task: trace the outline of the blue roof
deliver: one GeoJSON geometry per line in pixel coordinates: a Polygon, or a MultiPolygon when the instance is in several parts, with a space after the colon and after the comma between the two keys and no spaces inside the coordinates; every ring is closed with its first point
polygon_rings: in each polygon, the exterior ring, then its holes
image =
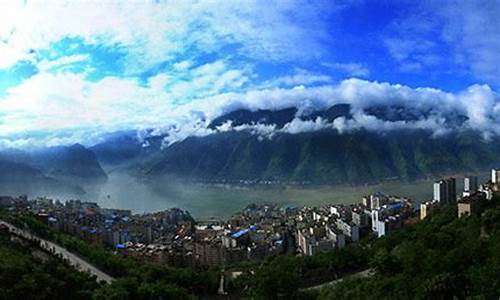
{"type": "Polygon", "coordinates": [[[120,249],[124,249],[127,247],[123,244],[117,244],[116,243],[115,248],[120,249]]]}
{"type": "Polygon", "coordinates": [[[231,235],[232,238],[238,238],[244,235],[249,232],[249,229],[243,229],[241,230],[240,230],[236,232],[231,235]]]}
{"type": "Polygon", "coordinates": [[[255,231],[257,228],[257,226],[255,225],[251,225],[249,229],[253,231],[255,231]]]}
{"type": "Polygon", "coordinates": [[[402,207],[402,203],[394,203],[390,205],[391,208],[396,209],[400,208],[402,207]]]}

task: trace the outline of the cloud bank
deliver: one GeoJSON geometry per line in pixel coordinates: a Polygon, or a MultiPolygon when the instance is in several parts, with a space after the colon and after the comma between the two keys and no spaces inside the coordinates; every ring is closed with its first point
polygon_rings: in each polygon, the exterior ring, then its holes
{"type": "Polygon", "coordinates": [[[427,1],[415,3],[307,0],[271,1],[252,0],[246,1],[164,1],[55,2],[48,4],[35,1],[10,1],[0,3],[0,146],[7,147],[68,144],[78,142],[90,145],[101,141],[104,133],[125,130],[133,130],[167,136],[165,146],[190,136],[203,136],[219,131],[248,130],[262,137],[271,137],[278,133],[297,133],[327,129],[345,132],[362,128],[377,132],[409,128],[425,128],[438,135],[455,130],[472,129],[481,131],[487,137],[500,133],[498,89],[500,82],[499,63],[499,6],[497,1],[446,1],[437,4],[427,1]],[[225,125],[215,129],[208,127],[212,119],[238,109],[280,109],[296,106],[299,115],[283,127],[266,124],[225,125]],[[301,115],[328,108],[339,103],[350,103],[352,118],[340,118],[333,121],[321,118],[303,119],[301,115]],[[384,106],[409,116],[408,120],[382,119],[367,110],[384,106]],[[437,86],[441,88],[414,88],[418,86],[437,86]]]}
{"type": "Polygon", "coordinates": [[[172,115],[184,116],[180,118],[171,117],[175,124],[158,128],[153,134],[166,135],[165,142],[167,146],[191,136],[204,136],[218,132],[239,131],[249,131],[262,137],[272,138],[276,133],[288,133],[292,134],[329,129],[342,133],[360,129],[364,129],[377,133],[382,133],[394,130],[417,129],[427,130],[438,136],[457,130],[476,130],[481,132],[484,139],[500,133],[500,95],[486,85],[475,85],[454,94],[431,88],[412,88],[397,84],[381,83],[352,78],[345,80],[336,85],[328,85],[312,87],[301,86],[288,89],[269,89],[253,90],[242,94],[230,93],[206,98],[178,107],[172,115]],[[290,122],[279,128],[274,124],[257,123],[238,125],[233,125],[230,120],[214,129],[209,128],[210,122],[217,117],[239,109],[255,110],[276,110],[297,107],[297,116],[290,122]],[[304,112],[322,111],[336,104],[350,104],[351,108],[352,118],[340,117],[332,121],[318,117],[312,120],[300,118],[304,112]],[[399,112],[412,115],[412,120],[387,120],[366,112],[370,109],[378,107],[396,108],[399,112]]]}
{"type": "MultiPolygon", "coordinates": [[[[168,75],[160,75],[150,80],[147,85],[128,79],[106,78],[90,84],[75,74],[39,74],[10,91],[0,104],[0,111],[4,112],[4,123],[0,124],[0,132],[19,137],[17,144],[29,144],[36,141],[36,136],[30,135],[28,139],[22,139],[22,132],[37,130],[54,132],[53,136],[44,137],[44,143],[51,144],[73,142],[79,139],[88,143],[97,142],[98,132],[109,132],[122,129],[153,129],[152,135],[168,135],[166,143],[171,144],[191,136],[204,136],[218,131],[249,130],[268,136],[278,132],[295,133],[325,129],[335,129],[341,132],[362,128],[377,132],[399,129],[424,128],[432,131],[438,135],[452,130],[463,129],[481,130],[485,135],[500,134],[500,96],[487,85],[473,85],[462,91],[452,93],[432,88],[411,88],[407,86],[352,78],[344,80],[339,83],[314,86],[298,86],[290,88],[254,88],[240,93],[223,91],[226,86],[240,85],[245,76],[234,76],[230,73],[245,74],[240,70],[228,70],[217,63],[194,68],[187,71],[197,73],[197,80],[175,84],[170,90],[157,88],[168,81],[168,75]],[[239,109],[256,110],[277,110],[296,106],[299,116],[281,129],[259,124],[248,124],[244,126],[234,126],[227,124],[216,129],[209,129],[210,122],[220,116],[239,109]],[[302,113],[323,110],[340,103],[351,104],[352,119],[341,118],[331,122],[318,118],[314,120],[303,120],[298,118],[302,113]],[[394,107],[406,113],[417,115],[416,120],[383,120],[365,111],[374,107],[394,107]],[[178,95],[190,90],[195,92],[189,102],[177,103],[178,95]],[[450,116],[463,116],[467,119],[461,124],[447,123],[450,116]],[[53,86],[58,86],[58,94],[51,94],[53,86]],[[57,134],[62,129],[73,134],[57,134]],[[32,123],[25,123],[25,119],[31,119],[32,123]]],[[[14,144],[13,139],[3,138],[3,144],[14,144]]]]}

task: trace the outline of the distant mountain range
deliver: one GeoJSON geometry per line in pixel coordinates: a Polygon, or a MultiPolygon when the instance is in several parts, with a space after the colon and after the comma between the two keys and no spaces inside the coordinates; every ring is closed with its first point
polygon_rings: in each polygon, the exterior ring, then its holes
{"type": "Polygon", "coordinates": [[[0,151],[0,168],[5,171],[0,173],[0,194],[75,195],[82,195],[85,193],[84,186],[90,184],[98,184],[106,181],[107,175],[101,167],[94,153],[78,143],[71,146],[62,146],[45,148],[28,151],[24,151],[13,149],[5,149],[0,151]]]}
{"type": "MultiPolygon", "coordinates": [[[[469,172],[496,165],[500,160],[500,142],[498,138],[483,139],[480,132],[468,130],[457,130],[437,137],[425,129],[406,129],[375,132],[360,128],[341,133],[330,127],[294,133],[285,130],[293,121],[316,121],[320,119],[330,123],[339,118],[350,121],[353,117],[349,104],[339,104],[323,110],[300,112],[295,108],[275,110],[236,110],[212,120],[207,127],[214,133],[203,136],[192,136],[166,146],[161,143],[167,135],[149,136],[142,140],[138,139],[135,131],[126,131],[109,134],[103,142],[88,148],[78,144],[25,151],[6,149],[0,151],[0,167],[5,171],[0,173],[0,193],[21,194],[43,190],[46,194],[84,194],[86,186],[104,183],[108,177],[102,166],[109,172],[125,172],[151,185],[163,184],[171,179],[211,183],[217,182],[266,181],[323,184],[354,184],[375,183],[386,179],[409,181],[424,177],[460,172],[469,172]],[[264,137],[253,130],[256,126],[268,126],[274,130],[273,134],[264,137]],[[229,123],[236,130],[219,130],[229,123]]],[[[389,107],[375,106],[366,109],[365,113],[382,120],[411,122],[427,117],[433,111],[412,111],[396,106],[389,107]]],[[[467,117],[460,115],[450,115],[445,118],[444,125],[458,126],[467,121],[467,117]]]]}
{"type": "MultiPolygon", "coordinates": [[[[91,147],[102,162],[111,162],[143,179],[160,182],[166,178],[181,178],[205,182],[252,180],[270,180],[286,182],[308,182],[320,184],[357,184],[378,182],[387,179],[413,180],[419,178],[457,172],[469,172],[493,165],[500,161],[500,144],[498,139],[483,140],[480,132],[459,130],[437,137],[425,129],[407,129],[376,133],[362,129],[341,133],[334,129],[327,128],[311,132],[291,133],[277,131],[271,138],[263,138],[251,130],[217,132],[203,137],[190,137],[161,149],[162,135],[146,139],[149,147],[142,147],[140,142],[131,136],[113,140],[91,147]]],[[[276,129],[283,128],[298,117],[302,121],[321,119],[330,122],[340,117],[349,120],[352,116],[349,104],[339,104],[324,110],[298,113],[296,108],[276,110],[236,110],[213,120],[208,127],[214,129],[230,122],[232,126],[274,125],[276,129]]],[[[381,120],[400,121],[414,121],[430,115],[432,111],[409,111],[401,107],[380,107],[367,108],[364,112],[381,120]]],[[[461,115],[446,116],[445,125],[461,125],[468,117],[461,115]]]]}

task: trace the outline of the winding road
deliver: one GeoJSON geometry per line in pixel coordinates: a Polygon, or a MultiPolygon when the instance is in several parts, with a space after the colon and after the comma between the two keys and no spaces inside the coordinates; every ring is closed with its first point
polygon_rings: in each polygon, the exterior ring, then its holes
{"type": "Polygon", "coordinates": [[[91,275],[95,275],[98,282],[103,281],[107,283],[111,283],[115,279],[99,269],[80,257],[70,252],[66,249],[52,242],[38,237],[25,230],[19,228],[7,222],[0,220],[0,224],[2,224],[8,227],[10,232],[24,239],[32,241],[39,242],[40,247],[54,255],[60,255],[62,259],[66,260],[70,265],[79,271],[90,273],[91,275]]]}
{"type": "Polygon", "coordinates": [[[305,290],[314,290],[321,289],[325,287],[331,287],[347,279],[365,278],[368,277],[372,276],[374,272],[372,269],[367,269],[356,273],[345,275],[344,277],[328,282],[314,286],[302,289],[305,290]]]}

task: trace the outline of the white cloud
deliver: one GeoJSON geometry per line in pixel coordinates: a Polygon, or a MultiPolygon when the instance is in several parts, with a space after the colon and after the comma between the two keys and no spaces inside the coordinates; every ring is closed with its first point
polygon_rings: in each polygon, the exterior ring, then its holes
{"type": "Polygon", "coordinates": [[[442,18],[446,21],[443,30],[443,39],[455,48],[457,53],[466,57],[464,62],[476,76],[477,78],[495,83],[500,86],[500,58],[498,54],[500,51],[500,14],[500,1],[464,1],[457,5],[457,3],[450,2],[445,5],[433,7],[442,18]]]}
{"type": "Polygon", "coordinates": [[[333,124],[329,124],[327,120],[323,120],[320,116],[314,120],[303,120],[299,118],[295,118],[289,123],[285,124],[282,130],[284,132],[293,134],[305,132],[309,132],[321,130],[333,127],[333,124]]]}
{"type": "Polygon", "coordinates": [[[497,53],[500,53],[500,22],[500,1],[479,0],[479,1],[422,1],[417,3],[415,7],[409,9],[393,22],[389,27],[383,41],[389,52],[396,62],[401,65],[401,70],[407,72],[415,72],[426,68],[430,71],[437,66],[453,68],[454,72],[461,72],[464,68],[478,79],[498,86],[500,82],[500,57],[497,53]]]}
{"type": "Polygon", "coordinates": [[[296,69],[293,74],[279,77],[273,79],[268,81],[262,85],[270,87],[283,86],[292,86],[308,85],[322,83],[327,83],[332,81],[331,77],[327,75],[316,73],[311,72],[307,70],[301,69],[296,69]]]}
{"type": "Polygon", "coordinates": [[[59,59],[51,60],[44,60],[40,61],[37,65],[38,69],[43,72],[48,71],[54,68],[57,68],[67,66],[75,63],[87,61],[89,59],[89,55],[85,54],[75,54],[77,55],[72,55],[60,57],[59,59]]]}
{"type": "MultiPolygon", "coordinates": [[[[485,135],[492,134],[500,134],[500,116],[494,113],[500,109],[500,96],[487,85],[474,85],[463,91],[454,94],[431,88],[418,88],[414,89],[397,84],[381,83],[355,79],[347,79],[336,85],[282,89],[272,89],[252,90],[241,94],[232,93],[201,99],[178,108],[178,112],[183,115],[195,112],[200,112],[205,123],[225,113],[238,109],[249,109],[254,111],[260,109],[281,109],[295,106],[300,111],[322,110],[339,103],[350,103],[353,115],[352,119],[338,118],[332,122],[319,118],[312,120],[304,120],[296,118],[282,128],[278,128],[273,124],[247,124],[235,126],[230,122],[225,123],[214,130],[202,132],[206,134],[221,132],[247,130],[260,136],[271,138],[278,133],[287,133],[291,134],[329,129],[334,129],[342,133],[362,128],[379,133],[396,130],[411,129],[423,129],[431,131],[436,136],[442,135],[454,130],[473,129],[482,131],[485,135]],[[367,114],[363,109],[378,106],[392,106],[401,107],[407,112],[414,112],[418,116],[417,120],[393,121],[379,119],[373,115],[367,114]],[[470,118],[462,125],[454,125],[446,122],[448,118],[456,115],[470,118]]],[[[168,129],[159,132],[165,134],[170,134],[168,129]]],[[[176,139],[169,139],[170,144],[176,139]]],[[[189,118],[183,120],[189,123],[189,118]]]]}
{"type": "MultiPolygon", "coordinates": [[[[7,68],[24,59],[33,60],[34,52],[40,49],[48,49],[52,44],[66,37],[80,37],[87,43],[119,48],[128,51],[127,70],[132,73],[165,60],[172,60],[179,54],[184,54],[188,51],[198,51],[202,53],[213,53],[228,45],[234,45],[242,55],[252,58],[263,58],[267,60],[292,61],[316,58],[324,52],[321,40],[326,38],[322,19],[336,7],[333,3],[323,3],[322,8],[308,1],[215,1],[205,1],[187,0],[185,1],[148,1],[144,2],[124,1],[88,2],[84,1],[70,2],[9,1],[0,3],[0,69],[7,68]],[[308,44],[308,55],[304,55],[298,44],[308,44]],[[304,27],[298,21],[308,20],[308,26],[304,27]]],[[[175,66],[178,68],[187,67],[186,63],[175,66]]]]}
{"type": "Polygon", "coordinates": [[[357,63],[324,63],[325,66],[334,70],[338,70],[343,72],[352,77],[360,77],[365,78],[370,76],[370,70],[366,67],[361,64],[357,63]]]}
{"type": "Polygon", "coordinates": [[[106,77],[97,81],[87,81],[83,74],[40,72],[17,86],[7,90],[6,95],[0,98],[0,114],[4,123],[0,123],[0,138],[21,143],[28,136],[31,144],[37,139],[41,143],[49,144],[80,141],[89,143],[95,139],[89,133],[99,133],[125,129],[156,129],[155,134],[165,133],[169,135],[166,145],[190,136],[201,136],[213,133],[207,126],[214,118],[237,109],[269,109],[273,110],[294,107],[303,112],[325,109],[339,103],[350,103],[354,119],[347,120],[339,119],[329,123],[321,118],[309,121],[296,119],[282,129],[278,129],[272,125],[252,124],[222,127],[215,130],[250,130],[261,135],[270,136],[277,132],[295,133],[325,129],[336,129],[341,132],[362,128],[379,132],[396,129],[411,128],[426,128],[439,134],[455,128],[448,128],[444,121],[447,116],[463,115],[469,118],[464,127],[500,134],[500,96],[487,85],[474,85],[463,91],[452,93],[430,88],[412,88],[402,85],[356,79],[346,79],[337,84],[283,88],[250,86],[240,89],[252,75],[251,70],[230,68],[224,61],[216,61],[199,66],[190,66],[181,71],[175,70],[153,76],[144,84],[133,78],[106,77]],[[411,122],[380,120],[363,112],[363,108],[386,105],[403,107],[408,112],[427,112],[427,116],[411,122]],[[46,132],[43,136],[30,133],[46,132]]]}

